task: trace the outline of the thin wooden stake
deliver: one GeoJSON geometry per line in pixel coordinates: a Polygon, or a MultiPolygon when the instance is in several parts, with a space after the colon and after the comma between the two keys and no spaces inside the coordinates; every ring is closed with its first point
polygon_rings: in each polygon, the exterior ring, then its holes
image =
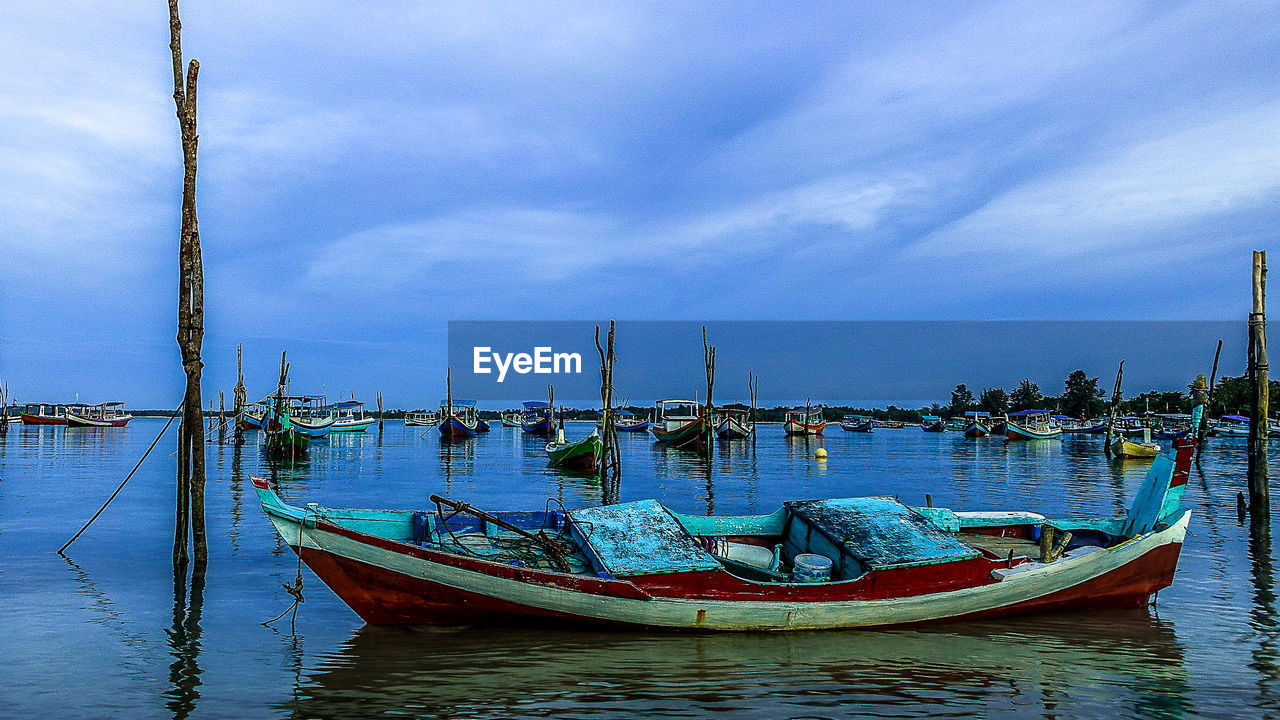
{"type": "Polygon", "coordinates": [[[1113,435],[1115,432],[1115,424],[1117,416],[1118,407],[1122,396],[1121,392],[1124,360],[1120,360],[1118,369],[1112,393],[1107,430],[1104,446],[1104,453],[1109,457],[1112,453],[1111,447],[1113,435]]]}
{"type": "Polygon", "coordinates": [[[1256,533],[1269,531],[1269,474],[1267,449],[1269,414],[1269,371],[1266,346],[1265,311],[1266,260],[1264,251],[1255,251],[1253,256],[1252,299],[1252,311],[1249,318],[1249,365],[1251,408],[1249,443],[1248,483],[1249,487],[1249,509],[1251,516],[1251,530],[1256,533]]]}

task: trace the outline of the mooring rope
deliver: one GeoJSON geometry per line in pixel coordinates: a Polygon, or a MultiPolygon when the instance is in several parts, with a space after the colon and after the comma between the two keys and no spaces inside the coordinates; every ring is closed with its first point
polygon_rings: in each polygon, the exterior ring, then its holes
{"type": "Polygon", "coordinates": [[[306,601],[303,595],[303,577],[301,571],[302,560],[301,553],[303,538],[303,532],[307,515],[310,511],[310,507],[306,507],[299,524],[299,537],[298,542],[296,576],[294,582],[281,584],[285,591],[294,598],[293,604],[273,619],[260,624],[264,626],[268,626],[284,617],[292,611],[294,615],[291,619],[291,629],[296,631],[296,615],[299,604],[306,601]]]}
{"type": "MultiPolygon", "coordinates": [[[[101,507],[78,532],[57,551],[58,555],[63,555],[64,550],[68,547],[94,522],[121,491],[156,445],[178,415],[171,416],[149,447],[129,473],[101,507]]],[[[175,409],[176,414],[182,409],[182,405],[175,409]]]]}

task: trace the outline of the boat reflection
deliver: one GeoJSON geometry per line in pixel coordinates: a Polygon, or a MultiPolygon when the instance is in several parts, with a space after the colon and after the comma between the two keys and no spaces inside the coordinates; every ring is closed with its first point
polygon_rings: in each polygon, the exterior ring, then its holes
{"type": "Polygon", "coordinates": [[[1172,628],[1141,610],[1028,618],[1015,622],[966,624],[925,630],[760,634],[669,635],[519,630],[362,627],[319,664],[280,708],[295,717],[360,718],[408,713],[428,707],[432,716],[503,717],[525,714],[551,717],[620,716],[704,717],[712,713],[750,714],[754,717],[846,716],[860,712],[879,716],[982,715],[997,711],[1016,716],[1180,717],[1191,710],[1182,646],[1172,628]]]}

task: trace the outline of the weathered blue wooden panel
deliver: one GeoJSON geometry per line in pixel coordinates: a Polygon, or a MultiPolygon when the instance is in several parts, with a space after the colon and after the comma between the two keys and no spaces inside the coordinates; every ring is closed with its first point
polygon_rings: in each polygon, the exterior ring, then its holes
{"type": "Polygon", "coordinates": [[[954,561],[979,556],[977,550],[940,529],[923,516],[891,497],[865,497],[857,498],[786,502],[786,507],[796,516],[844,547],[849,554],[871,569],[954,561]]]}
{"type": "Polygon", "coordinates": [[[577,533],[584,538],[605,569],[616,577],[675,572],[716,569],[722,566],[656,500],[643,500],[629,503],[573,510],[567,514],[577,533]]]}

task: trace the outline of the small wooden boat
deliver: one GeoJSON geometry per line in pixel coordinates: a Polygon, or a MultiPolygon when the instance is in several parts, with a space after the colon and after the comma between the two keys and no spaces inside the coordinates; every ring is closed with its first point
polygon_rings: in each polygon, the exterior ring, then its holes
{"type": "Polygon", "coordinates": [[[595,430],[588,436],[580,440],[571,442],[564,439],[562,428],[556,440],[546,445],[544,449],[548,456],[548,464],[552,467],[558,467],[579,472],[593,474],[599,471],[600,458],[603,452],[603,441],[595,430]]]}
{"type": "Polygon", "coordinates": [[[255,402],[246,406],[242,412],[240,419],[240,425],[241,429],[246,431],[262,429],[264,421],[268,408],[266,404],[259,402],[255,402]]]}
{"type": "Polygon", "coordinates": [[[1148,427],[1145,418],[1134,416],[1122,416],[1116,418],[1113,434],[1121,434],[1131,436],[1142,436],[1148,427]]]}
{"type": "Polygon", "coordinates": [[[1107,424],[1107,419],[1089,420],[1083,419],[1068,418],[1061,423],[1061,430],[1063,434],[1102,434],[1106,432],[1107,424]]]}
{"type": "Polygon", "coordinates": [[[544,435],[552,435],[555,430],[553,409],[547,401],[527,401],[523,403],[524,410],[521,414],[521,426],[526,433],[544,435]]]}
{"type": "Polygon", "coordinates": [[[1219,420],[1216,426],[1219,435],[1224,436],[1232,436],[1247,437],[1249,434],[1249,428],[1250,418],[1238,415],[1224,415],[1219,420]]]}
{"type": "Polygon", "coordinates": [[[944,422],[939,416],[929,415],[924,415],[920,425],[923,432],[944,432],[946,428],[944,422]]]}
{"type": "Polygon", "coordinates": [[[25,425],[67,425],[66,413],[67,406],[60,404],[36,403],[26,403],[20,415],[20,420],[25,425]]]}
{"type": "Polygon", "coordinates": [[[1156,440],[1168,442],[1177,437],[1190,435],[1192,431],[1191,424],[1191,415],[1183,413],[1162,413],[1151,416],[1152,437],[1156,440]]]}
{"type": "Polygon", "coordinates": [[[1120,458],[1138,458],[1149,459],[1157,457],[1161,449],[1160,445],[1150,441],[1133,441],[1121,435],[1114,438],[1110,446],[1112,456],[1120,458]]]}
{"type": "Polygon", "coordinates": [[[292,461],[306,458],[311,442],[311,438],[295,426],[287,411],[279,414],[274,410],[269,410],[264,418],[262,429],[265,435],[263,446],[265,452],[271,459],[292,461]]]}
{"type": "Polygon", "coordinates": [[[111,402],[94,405],[82,404],[67,405],[65,413],[67,427],[125,427],[134,417],[124,411],[124,402],[111,402]]]}
{"type": "Polygon", "coordinates": [[[874,426],[874,421],[869,417],[861,415],[848,415],[841,419],[839,425],[841,429],[847,432],[855,432],[868,433],[873,432],[874,426]]]}
{"type": "Polygon", "coordinates": [[[649,429],[651,422],[646,418],[641,418],[625,410],[618,412],[615,418],[614,425],[614,429],[620,432],[644,432],[649,429]]]}
{"type": "Polygon", "coordinates": [[[448,439],[462,439],[474,437],[477,432],[478,418],[474,401],[466,401],[452,400],[452,407],[447,400],[442,402],[437,426],[443,438],[448,439]]]}
{"type": "Polygon", "coordinates": [[[1005,437],[1011,441],[1050,439],[1061,439],[1061,428],[1051,422],[1051,413],[1046,410],[1038,410],[1029,409],[1007,414],[1006,429],[1005,437]]]}
{"type": "Polygon", "coordinates": [[[823,418],[822,406],[799,406],[787,411],[784,420],[784,431],[786,435],[815,436],[822,435],[826,424],[823,418]]]}
{"type": "Polygon", "coordinates": [[[771,514],[729,517],[684,515],[649,499],[599,507],[491,513],[433,495],[430,510],[353,510],[286,504],[261,476],[251,478],[261,504],[280,536],[339,598],[369,624],[539,624],[680,631],[782,631],[913,625],[1065,611],[1145,607],[1156,592],[1172,584],[1190,516],[1181,506],[1194,450],[1183,443],[1154,461],[1124,518],[1052,519],[1030,511],[975,512],[907,506],[890,496],[790,501],[771,514]]]}
{"type": "Polygon", "coordinates": [[[964,437],[976,438],[989,437],[991,433],[990,427],[991,423],[991,417],[989,413],[980,411],[969,411],[965,413],[965,424],[963,430],[964,437]]]}
{"type": "Polygon", "coordinates": [[[735,403],[715,408],[713,424],[717,438],[726,440],[743,439],[750,437],[753,430],[750,418],[751,407],[735,403]]]}
{"type": "Polygon", "coordinates": [[[424,410],[420,409],[405,414],[404,422],[406,426],[429,426],[433,427],[437,425],[439,421],[439,415],[437,411],[424,410]]]}
{"type": "Polygon", "coordinates": [[[520,417],[521,415],[519,411],[508,411],[501,414],[501,423],[502,427],[521,427],[520,417]]]}
{"type": "Polygon", "coordinates": [[[476,429],[478,433],[489,432],[491,428],[489,423],[485,419],[477,417],[476,429]]]}
{"type": "Polygon", "coordinates": [[[698,401],[671,399],[658,401],[655,406],[654,421],[649,429],[658,441],[673,447],[685,449],[699,449],[705,446],[709,423],[704,408],[698,401]]]}
{"type": "Polygon", "coordinates": [[[364,403],[353,399],[323,406],[323,410],[333,413],[335,420],[332,431],[336,433],[347,432],[365,432],[377,422],[376,418],[372,417],[366,412],[364,403]]]}

